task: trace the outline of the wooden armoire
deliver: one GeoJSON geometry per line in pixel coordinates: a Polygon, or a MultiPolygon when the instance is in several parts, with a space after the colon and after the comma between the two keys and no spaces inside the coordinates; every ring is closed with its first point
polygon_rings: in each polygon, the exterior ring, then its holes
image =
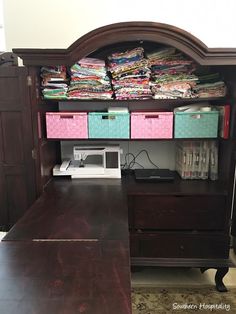
{"type": "MultiPolygon", "coordinates": [[[[40,86],[40,70],[41,66],[65,65],[69,67],[85,56],[95,57],[105,59],[111,52],[126,50],[133,47],[142,46],[151,51],[164,46],[174,47],[195,61],[199,66],[208,71],[220,73],[227,86],[227,96],[223,98],[213,98],[205,99],[215,106],[226,104],[230,104],[231,108],[230,135],[229,139],[218,138],[219,152],[219,177],[218,181],[186,180],[176,179],[174,184],[138,184],[131,178],[123,178],[129,209],[129,217],[131,260],[133,265],[183,266],[201,267],[202,271],[212,266],[219,269],[216,281],[226,273],[229,264],[230,234],[236,236],[236,225],[233,210],[235,205],[234,198],[234,179],[236,156],[236,126],[235,122],[236,96],[236,49],[209,48],[191,34],[170,25],[150,22],[129,22],[113,24],[99,28],[81,37],[67,49],[14,49],[13,52],[23,60],[24,67],[11,66],[7,67],[0,67],[0,88],[1,92],[0,109],[0,217],[0,225],[7,227],[12,226],[36,198],[42,194],[45,185],[52,179],[52,167],[60,161],[60,140],[46,139],[45,111],[59,111],[59,102],[70,104],[79,111],[86,106],[88,111],[107,108],[109,101],[84,100],[46,100],[42,98],[40,86]]],[[[198,103],[203,99],[172,99],[129,101],[122,102],[129,110],[166,108],[170,110],[183,104],[198,103]]],[[[119,100],[111,100],[118,106],[119,100]]],[[[175,142],[174,138],[169,141],[175,142]]]]}

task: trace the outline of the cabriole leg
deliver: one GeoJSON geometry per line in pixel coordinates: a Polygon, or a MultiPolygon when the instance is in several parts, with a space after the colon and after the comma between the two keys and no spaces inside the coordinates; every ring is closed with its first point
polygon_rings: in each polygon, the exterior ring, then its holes
{"type": "Polygon", "coordinates": [[[216,289],[220,292],[226,292],[228,291],[226,287],[223,282],[223,278],[227,273],[229,269],[228,267],[224,267],[220,268],[217,268],[217,270],[215,276],[216,289]]]}

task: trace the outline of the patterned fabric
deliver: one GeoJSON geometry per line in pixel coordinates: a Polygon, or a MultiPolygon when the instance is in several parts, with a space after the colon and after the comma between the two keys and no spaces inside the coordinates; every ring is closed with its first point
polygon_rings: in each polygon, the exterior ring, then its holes
{"type": "Polygon", "coordinates": [[[42,89],[42,93],[45,99],[65,99],[67,98],[66,94],[68,89],[68,82],[67,78],[66,67],[64,66],[49,66],[47,67],[42,67],[41,70],[41,77],[42,79],[41,83],[42,89]]]}
{"type": "Polygon", "coordinates": [[[152,97],[152,96],[149,84],[150,70],[148,66],[148,61],[144,57],[144,50],[141,46],[131,50],[117,53],[114,53],[108,57],[109,70],[111,74],[112,78],[112,85],[115,92],[115,98],[119,100],[132,99],[148,99],[152,97]]]}
{"type": "Polygon", "coordinates": [[[70,68],[71,75],[71,79],[70,84],[68,91],[68,99],[111,99],[113,94],[109,77],[108,78],[104,60],[93,58],[84,58],[80,60],[70,68]]]}

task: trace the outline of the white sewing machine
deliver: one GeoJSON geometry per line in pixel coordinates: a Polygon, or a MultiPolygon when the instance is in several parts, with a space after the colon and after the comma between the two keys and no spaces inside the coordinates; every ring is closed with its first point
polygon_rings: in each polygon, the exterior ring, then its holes
{"type": "Polygon", "coordinates": [[[64,160],[61,165],[56,165],[53,169],[53,176],[71,176],[72,179],[77,178],[121,178],[120,155],[123,151],[120,149],[119,145],[109,146],[101,146],[98,145],[94,146],[73,146],[73,160],[64,160]]]}

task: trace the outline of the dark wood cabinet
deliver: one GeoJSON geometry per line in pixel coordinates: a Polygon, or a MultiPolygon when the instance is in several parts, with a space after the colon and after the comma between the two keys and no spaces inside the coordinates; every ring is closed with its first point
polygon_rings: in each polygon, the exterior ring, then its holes
{"type": "MultiPolygon", "coordinates": [[[[131,261],[133,265],[194,266],[202,268],[218,267],[217,281],[219,290],[225,290],[219,277],[224,274],[219,270],[231,265],[229,261],[231,213],[234,178],[236,133],[235,119],[236,83],[236,49],[215,49],[206,47],[203,43],[185,31],[168,25],[148,22],[131,22],[109,25],[95,30],[82,37],[67,49],[14,49],[15,53],[22,58],[25,66],[24,70],[30,77],[31,84],[28,97],[26,93],[27,87],[15,79],[16,84],[14,88],[21,88],[21,100],[14,98],[17,93],[12,90],[10,97],[6,87],[11,86],[10,78],[5,76],[1,87],[5,94],[7,103],[1,103],[0,135],[1,143],[0,157],[2,161],[0,167],[0,187],[9,191],[10,207],[15,208],[18,197],[22,201],[18,211],[23,212],[23,208],[35,198],[35,193],[40,194],[45,186],[51,178],[51,171],[53,166],[60,161],[60,141],[47,140],[45,130],[45,111],[58,111],[60,103],[56,100],[51,101],[42,99],[40,88],[40,66],[63,65],[70,66],[85,56],[98,57],[103,57],[117,49],[122,50],[144,44],[149,50],[165,45],[174,47],[194,60],[203,69],[210,69],[214,72],[219,72],[227,85],[228,90],[226,98],[157,100],[144,101],[127,101],[121,102],[131,110],[140,109],[172,109],[178,105],[209,100],[212,105],[230,104],[231,108],[230,138],[226,140],[218,139],[219,145],[219,178],[216,182],[196,180],[182,180],[178,177],[173,183],[157,184],[137,184],[133,179],[125,178],[124,183],[124,190],[127,195],[129,210],[129,218],[131,261]],[[32,159],[28,158],[33,147],[36,158],[34,163],[35,177],[33,173],[32,159]],[[24,106],[24,99],[30,102],[31,114],[24,106]],[[13,111],[9,114],[5,112],[6,108],[13,111]],[[12,146],[12,135],[16,144],[12,146]],[[14,177],[8,175],[14,171],[14,177]]],[[[110,102],[93,100],[83,101],[68,101],[61,101],[68,110],[100,110],[108,107],[110,102]]],[[[0,195],[0,202],[6,207],[6,192],[0,195]]],[[[7,208],[0,213],[6,216],[7,208]]],[[[118,107],[120,101],[112,100],[118,107]]],[[[17,220],[15,216],[11,221],[17,220]]]]}

